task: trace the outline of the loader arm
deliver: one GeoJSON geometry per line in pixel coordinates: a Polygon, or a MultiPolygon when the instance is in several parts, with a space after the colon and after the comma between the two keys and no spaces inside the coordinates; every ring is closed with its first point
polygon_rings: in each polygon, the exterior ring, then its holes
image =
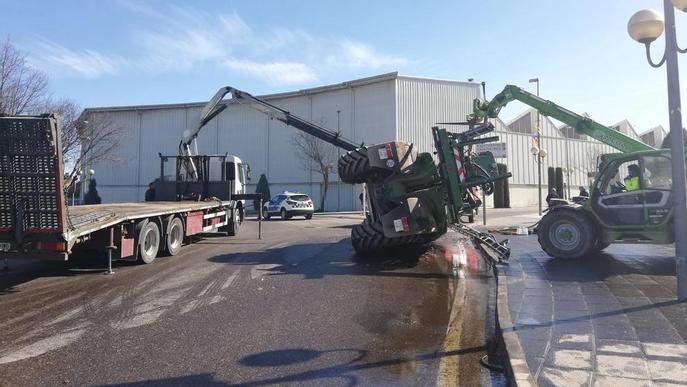
{"type": "Polygon", "coordinates": [[[541,114],[558,120],[574,128],[577,133],[584,134],[625,153],[640,151],[655,150],[651,146],[627,136],[620,132],[584,116],[580,115],[513,85],[507,85],[502,92],[498,94],[490,101],[483,101],[476,98],[473,103],[473,112],[468,118],[475,122],[485,121],[489,118],[496,118],[502,108],[512,101],[516,100],[534,108],[541,114]]]}

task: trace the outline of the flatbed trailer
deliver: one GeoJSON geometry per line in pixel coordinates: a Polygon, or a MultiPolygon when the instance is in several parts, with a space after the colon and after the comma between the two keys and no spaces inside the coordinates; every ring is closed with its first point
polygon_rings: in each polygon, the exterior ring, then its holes
{"type": "Polygon", "coordinates": [[[0,117],[0,258],[12,257],[67,260],[75,250],[110,250],[112,259],[139,260],[145,263],[152,262],[158,254],[175,255],[187,239],[194,235],[216,231],[226,231],[232,236],[238,232],[240,219],[236,200],[223,200],[149,202],[67,206],[63,180],[63,160],[58,128],[54,116],[35,116],[0,117]]]}

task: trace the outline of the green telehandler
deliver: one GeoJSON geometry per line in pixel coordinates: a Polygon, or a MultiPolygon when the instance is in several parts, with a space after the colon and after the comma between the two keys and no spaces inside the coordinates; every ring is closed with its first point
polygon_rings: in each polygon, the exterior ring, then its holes
{"type": "Polygon", "coordinates": [[[552,206],[539,223],[537,230],[538,240],[543,250],[552,257],[565,258],[579,258],[601,250],[613,243],[638,243],[669,244],[675,240],[672,224],[673,217],[670,149],[657,149],[617,131],[532,94],[516,86],[509,85],[490,101],[475,100],[470,120],[475,123],[486,122],[490,118],[497,117],[502,107],[515,100],[522,102],[538,110],[540,114],[548,116],[571,126],[578,132],[618,149],[621,153],[605,154],[599,157],[597,175],[592,185],[589,198],[578,203],[563,201],[558,205],[552,206]]]}

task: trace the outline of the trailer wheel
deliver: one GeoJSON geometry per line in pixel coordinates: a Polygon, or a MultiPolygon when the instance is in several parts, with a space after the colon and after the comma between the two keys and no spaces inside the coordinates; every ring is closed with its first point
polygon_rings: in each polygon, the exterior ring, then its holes
{"type": "Polygon", "coordinates": [[[387,249],[396,248],[404,246],[420,246],[430,242],[438,237],[433,235],[419,235],[405,236],[393,238],[389,238],[384,235],[382,223],[378,222],[371,222],[367,219],[361,224],[354,226],[351,232],[351,237],[353,246],[357,254],[362,255],[366,255],[387,249]]]}
{"type": "Polygon", "coordinates": [[[168,225],[167,228],[165,251],[168,255],[173,256],[177,254],[180,250],[183,244],[184,232],[183,222],[178,217],[174,217],[168,225]]]}
{"type": "Polygon", "coordinates": [[[338,171],[339,177],[344,183],[355,184],[364,183],[371,171],[369,161],[368,155],[366,147],[362,147],[351,151],[350,151],[340,157],[338,161],[338,171]]]}
{"type": "Polygon", "coordinates": [[[559,258],[580,258],[591,252],[595,244],[594,225],[582,212],[573,210],[565,210],[559,210],[549,211],[542,219],[537,229],[538,240],[543,250],[552,257],[559,258]]]}
{"type": "Polygon", "coordinates": [[[138,234],[138,253],[140,261],[146,264],[153,262],[157,255],[160,243],[160,233],[158,225],[152,221],[145,221],[140,223],[140,230],[138,234]]]}

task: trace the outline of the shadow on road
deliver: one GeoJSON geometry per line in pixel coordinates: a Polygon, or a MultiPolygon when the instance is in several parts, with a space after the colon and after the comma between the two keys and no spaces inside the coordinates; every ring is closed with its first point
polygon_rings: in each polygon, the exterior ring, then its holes
{"type": "Polygon", "coordinates": [[[236,265],[262,265],[262,271],[267,275],[302,275],[307,279],[318,279],[326,276],[349,275],[403,277],[418,278],[448,278],[450,274],[441,271],[435,263],[437,254],[443,255],[439,247],[434,246],[417,249],[407,248],[403,250],[390,250],[380,254],[362,257],[355,255],[350,243],[350,239],[346,238],[336,243],[304,243],[274,248],[259,252],[225,254],[209,258],[210,262],[225,263],[236,265]]]}

